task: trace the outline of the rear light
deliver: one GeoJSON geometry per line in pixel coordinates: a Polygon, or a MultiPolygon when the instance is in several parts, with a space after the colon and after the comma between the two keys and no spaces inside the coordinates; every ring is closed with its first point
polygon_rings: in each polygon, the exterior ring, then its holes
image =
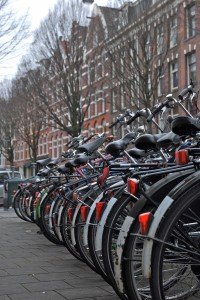
{"type": "Polygon", "coordinates": [[[48,214],[50,212],[51,206],[52,205],[48,204],[45,206],[45,213],[48,214]]]}
{"type": "Polygon", "coordinates": [[[25,200],[25,205],[28,206],[29,202],[29,197],[26,197],[25,200]]]}
{"type": "Polygon", "coordinates": [[[35,209],[38,203],[38,199],[37,197],[35,201],[34,199],[33,206],[35,209]]]}
{"type": "Polygon", "coordinates": [[[105,193],[105,194],[109,199],[113,197],[115,195],[115,191],[111,190],[107,190],[105,193]]]}
{"type": "Polygon", "coordinates": [[[65,193],[64,189],[60,189],[59,191],[60,195],[63,195],[64,197],[65,193]]]}
{"type": "Polygon", "coordinates": [[[72,197],[73,200],[76,201],[79,199],[79,195],[75,192],[73,192],[72,197]]]}
{"type": "Polygon", "coordinates": [[[107,166],[105,167],[104,167],[101,175],[99,176],[97,181],[100,187],[102,187],[109,175],[109,167],[107,166]]]}
{"type": "Polygon", "coordinates": [[[72,208],[68,208],[67,213],[68,218],[71,223],[72,221],[74,212],[72,208]]]}
{"type": "Polygon", "coordinates": [[[96,203],[96,220],[98,223],[101,219],[102,214],[105,203],[106,202],[100,202],[96,203]]]}
{"type": "Polygon", "coordinates": [[[41,197],[40,196],[40,192],[37,191],[35,194],[35,198],[41,197]]]}
{"type": "Polygon", "coordinates": [[[142,235],[146,235],[147,234],[151,223],[153,219],[153,216],[151,212],[147,212],[139,215],[140,230],[142,235]]]}
{"type": "Polygon", "coordinates": [[[83,205],[85,206],[81,206],[81,218],[82,222],[86,222],[87,217],[88,213],[88,208],[90,207],[83,205]]]}
{"type": "Polygon", "coordinates": [[[133,178],[128,178],[127,181],[127,189],[129,193],[135,196],[137,193],[139,185],[139,181],[137,179],[133,178]]]}
{"type": "Polygon", "coordinates": [[[180,150],[175,152],[175,158],[176,164],[180,165],[184,165],[188,163],[189,161],[189,157],[188,150],[184,149],[180,150]]]}

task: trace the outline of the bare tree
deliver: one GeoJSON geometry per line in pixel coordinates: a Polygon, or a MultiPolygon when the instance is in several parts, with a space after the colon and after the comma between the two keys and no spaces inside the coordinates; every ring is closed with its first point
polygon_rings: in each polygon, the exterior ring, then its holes
{"type": "Polygon", "coordinates": [[[15,124],[15,120],[14,116],[15,108],[13,104],[10,99],[11,93],[11,86],[9,81],[5,80],[1,83],[1,89],[0,110],[0,150],[3,155],[12,167],[14,164],[14,152],[15,146],[14,142],[15,124]]]}
{"type": "MultiPolygon", "coordinates": [[[[12,103],[16,109],[14,114],[15,116],[15,139],[19,139],[18,138],[27,144],[30,159],[34,162],[37,160],[39,139],[42,131],[45,120],[42,111],[38,108],[40,107],[39,102],[39,97],[35,94],[34,87],[31,82],[29,76],[28,78],[28,74],[26,77],[17,78],[13,80],[12,91],[12,103]]],[[[35,72],[34,70],[29,72],[35,72]]]]}
{"type": "Polygon", "coordinates": [[[22,64],[23,70],[26,69],[26,75],[31,65],[38,64],[34,67],[36,72],[30,72],[29,77],[34,86],[34,90],[40,101],[40,109],[47,114],[49,119],[60,129],[65,131],[72,136],[78,135],[81,131],[84,119],[84,114],[82,110],[81,99],[81,86],[80,82],[81,74],[81,69],[83,58],[83,50],[86,34],[86,30],[85,23],[87,12],[84,7],[81,0],[69,1],[60,0],[53,11],[50,11],[48,17],[42,22],[40,27],[35,33],[35,38],[31,48],[29,58],[24,59],[22,64]]]}
{"type": "Polygon", "coordinates": [[[0,0],[0,29],[1,27],[0,34],[0,60],[1,64],[8,56],[10,59],[11,55],[16,55],[17,52],[20,48],[21,43],[24,39],[28,37],[28,28],[29,26],[27,20],[27,14],[20,16],[13,10],[12,4],[10,0],[0,0]]]}

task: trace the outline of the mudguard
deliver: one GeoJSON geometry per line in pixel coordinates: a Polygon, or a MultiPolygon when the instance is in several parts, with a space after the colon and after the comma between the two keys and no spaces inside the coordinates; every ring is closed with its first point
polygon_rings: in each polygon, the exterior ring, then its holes
{"type": "Polygon", "coordinates": [[[193,185],[200,181],[200,171],[194,173],[180,182],[175,188],[173,188],[171,192],[166,196],[157,209],[154,214],[154,217],[145,240],[144,242],[142,256],[142,269],[143,275],[146,279],[151,277],[151,261],[153,245],[153,241],[156,236],[156,233],[159,227],[159,225],[166,212],[173,203],[174,201],[178,201],[178,199],[185,190],[186,190],[193,185]]]}

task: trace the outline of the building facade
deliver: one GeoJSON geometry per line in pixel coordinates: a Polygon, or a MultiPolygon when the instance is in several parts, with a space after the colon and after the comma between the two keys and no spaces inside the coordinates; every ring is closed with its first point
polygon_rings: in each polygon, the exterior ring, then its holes
{"type": "MultiPolygon", "coordinates": [[[[197,71],[200,64],[200,1],[188,0],[177,0],[173,1],[167,0],[139,0],[135,2],[128,2],[119,9],[104,7],[95,5],[85,33],[85,40],[80,39],[83,55],[80,84],[81,96],[81,104],[84,114],[84,121],[82,133],[87,136],[94,133],[98,134],[104,132],[108,134],[113,133],[119,136],[124,134],[123,126],[118,133],[116,128],[109,130],[109,125],[115,121],[118,115],[128,109],[134,110],[145,107],[150,108],[158,102],[164,100],[166,95],[170,93],[177,97],[178,93],[192,81],[197,91],[199,89],[200,75],[197,71]]],[[[55,158],[66,150],[65,145],[70,138],[66,133],[47,123],[47,125],[43,130],[39,141],[38,152],[38,158],[49,156],[55,158]]],[[[27,144],[19,140],[15,150],[15,160],[16,166],[23,168],[29,160],[27,144]]],[[[168,112],[172,115],[182,112],[176,108],[168,112]]]]}

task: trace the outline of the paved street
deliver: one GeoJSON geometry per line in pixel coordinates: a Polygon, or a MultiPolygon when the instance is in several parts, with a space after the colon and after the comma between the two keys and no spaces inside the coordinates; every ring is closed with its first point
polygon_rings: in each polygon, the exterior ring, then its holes
{"type": "Polygon", "coordinates": [[[50,242],[42,235],[37,234],[38,229],[35,224],[28,223],[19,219],[12,210],[5,211],[0,207],[0,234],[1,238],[0,245],[0,300],[20,300],[24,299],[29,300],[35,299],[39,300],[48,299],[56,300],[67,299],[71,300],[75,299],[94,300],[115,300],[119,299],[115,294],[110,286],[84,264],[72,257],[64,247],[55,245],[50,242]]]}

